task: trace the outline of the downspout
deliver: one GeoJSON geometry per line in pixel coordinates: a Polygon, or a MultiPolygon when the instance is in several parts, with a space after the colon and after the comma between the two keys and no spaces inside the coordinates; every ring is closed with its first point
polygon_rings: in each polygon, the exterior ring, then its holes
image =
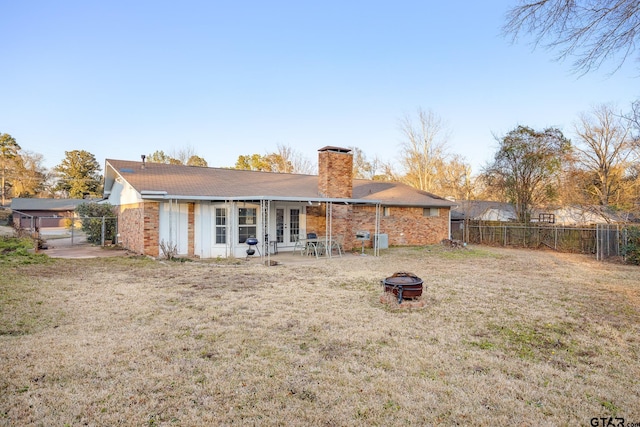
{"type": "Polygon", "coordinates": [[[325,250],[327,250],[327,255],[330,259],[332,255],[332,251],[330,245],[331,240],[332,242],[332,202],[328,201],[330,202],[326,202],[325,208],[325,222],[327,226],[328,236],[325,232],[325,250]]]}
{"type": "Polygon", "coordinates": [[[173,217],[173,199],[169,199],[169,216],[168,214],[169,220],[168,218],[169,224],[169,245],[172,246],[173,244],[173,231],[172,233],[173,227],[172,221],[173,217]]]}

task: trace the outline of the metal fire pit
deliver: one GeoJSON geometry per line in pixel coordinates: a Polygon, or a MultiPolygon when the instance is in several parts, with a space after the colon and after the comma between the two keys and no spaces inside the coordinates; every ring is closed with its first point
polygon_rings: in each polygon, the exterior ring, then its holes
{"type": "Polygon", "coordinates": [[[393,275],[381,281],[385,291],[392,293],[398,297],[398,303],[402,303],[403,298],[411,299],[420,297],[422,295],[423,287],[423,280],[412,273],[398,272],[393,275]]]}

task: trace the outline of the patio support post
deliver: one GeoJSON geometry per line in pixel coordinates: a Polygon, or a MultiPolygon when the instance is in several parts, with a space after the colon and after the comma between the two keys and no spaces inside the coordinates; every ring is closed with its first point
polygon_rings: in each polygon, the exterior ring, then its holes
{"type": "Polygon", "coordinates": [[[325,248],[327,257],[332,258],[332,252],[330,243],[332,240],[332,219],[333,215],[332,208],[332,202],[330,201],[325,204],[325,222],[326,226],[325,239],[325,248]]]}
{"type": "Polygon", "coordinates": [[[374,245],[374,256],[379,256],[379,237],[380,229],[381,205],[380,203],[376,203],[375,208],[375,222],[374,245]]]}

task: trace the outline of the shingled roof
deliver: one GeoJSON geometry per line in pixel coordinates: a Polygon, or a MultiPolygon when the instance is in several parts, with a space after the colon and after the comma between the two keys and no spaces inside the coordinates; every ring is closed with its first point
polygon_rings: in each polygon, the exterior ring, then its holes
{"type": "MultiPolygon", "coordinates": [[[[173,198],[205,200],[220,200],[255,199],[316,201],[325,199],[318,194],[318,175],[289,174],[231,169],[202,167],[107,159],[105,170],[105,193],[109,192],[118,175],[143,196],[156,195],[163,198],[173,198]]],[[[454,203],[432,194],[418,190],[400,183],[363,180],[353,180],[353,198],[346,201],[406,206],[445,207],[454,205],[454,203]]]]}
{"type": "Polygon", "coordinates": [[[10,209],[18,211],[32,211],[36,210],[41,211],[74,211],[78,205],[91,202],[94,200],[78,199],[54,199],[46,198],[48,199],[38,198],[13,198],[10,209]]]}

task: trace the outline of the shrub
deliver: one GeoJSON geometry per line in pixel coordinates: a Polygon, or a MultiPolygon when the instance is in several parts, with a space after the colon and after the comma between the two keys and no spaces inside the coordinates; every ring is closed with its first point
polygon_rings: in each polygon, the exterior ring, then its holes
{"type": "Polygon", "coordinates": [[[86,233],[88,241],[95,244],[102,242],[102,232],[103,218],[104,216],[105,233],[104,240],[114,240],[116,232],[116,216],[114,212],[114,207],[107,203],[101,204],[93,202],[91,203],[83,203],[76,208],[76,212],[82,217],[82,230],[86,233]]]}
{"type": "Polygon", "coordinates": [[[626,263],[631,264],[640,265],[640,227],[630,227],[626,229],[627,233],[627,243],[623,246],[622,251],[626,263]]]}
{"type": "Polygon", "coordinates": [[[166,259],[170,260],[174,260],[177,256],[178,252],[177,244],[170,242],[168,242],[163,239],[160,243],[160,247],[161,251],[166,259]]]}

